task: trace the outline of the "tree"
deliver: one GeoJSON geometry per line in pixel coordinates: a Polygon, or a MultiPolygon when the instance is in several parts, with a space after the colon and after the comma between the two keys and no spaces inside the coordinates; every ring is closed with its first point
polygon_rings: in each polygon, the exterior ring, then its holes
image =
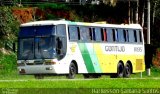
{"type": "Polygon", "coordinates": [[[8,7],[0,7],[0,48],[4,48],[8,47],[10,48],[12,47],[12,43],[13,43],[17,40],[17,36],[19,27],[19,22],[17,22],[17,21],[12,14],[12,10],[8,7]]]}

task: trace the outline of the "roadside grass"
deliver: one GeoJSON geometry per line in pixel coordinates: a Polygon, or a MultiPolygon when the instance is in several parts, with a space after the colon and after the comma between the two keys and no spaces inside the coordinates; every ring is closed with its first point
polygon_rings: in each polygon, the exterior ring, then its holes
{"type": "Polygon", "coordinates": [[[43,80],[11,80],[0,81],[0,88],[160,88],[160,79],[104,79],[100,78],[102,79],[74,79],[70,80],[66,79],[48,80],[47,79],[43,80]]]}

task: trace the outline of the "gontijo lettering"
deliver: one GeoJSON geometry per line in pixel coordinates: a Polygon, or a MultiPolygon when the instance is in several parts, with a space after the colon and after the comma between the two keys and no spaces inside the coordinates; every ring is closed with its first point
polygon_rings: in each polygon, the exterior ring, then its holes
{"type": "Polygon", "coordinates": [[[105,51],[110,52],[125,52],[125,47],[123,46],[105,46],[105,51]]]}

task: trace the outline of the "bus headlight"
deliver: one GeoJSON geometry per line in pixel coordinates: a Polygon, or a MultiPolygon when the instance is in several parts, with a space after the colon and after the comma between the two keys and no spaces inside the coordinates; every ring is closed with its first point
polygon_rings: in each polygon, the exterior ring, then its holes
{"type": "Polygon", "coordinates": [[[17,66],[25,66],[25,62],[23,61],[21,62],[17,62],[17,66]]]}
{"type": "Polygon", "coordinates": [[[25,64],[23,63],[17,63],[17,66],[25,66],[25,64]]]}

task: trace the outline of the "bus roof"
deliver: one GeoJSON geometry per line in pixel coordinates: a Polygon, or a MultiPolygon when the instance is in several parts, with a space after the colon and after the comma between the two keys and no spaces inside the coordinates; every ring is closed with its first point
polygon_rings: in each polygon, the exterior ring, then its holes
{"type": "Polygon", "coordinates": [[[46,20],[44,21],[38,21],[32,22],[21,24],[21,27],[36,26],[52,25],[65,24],[70,25],[74,25],[89,26],[95,26],[96,28],[96,26],[100,27],[104,27],[117,28],[123,28],[138,29],[142,29],[142,27],[138,24],[105,24],[95,23],[81,22],[75,22],[64,20],[46,20]]]}

